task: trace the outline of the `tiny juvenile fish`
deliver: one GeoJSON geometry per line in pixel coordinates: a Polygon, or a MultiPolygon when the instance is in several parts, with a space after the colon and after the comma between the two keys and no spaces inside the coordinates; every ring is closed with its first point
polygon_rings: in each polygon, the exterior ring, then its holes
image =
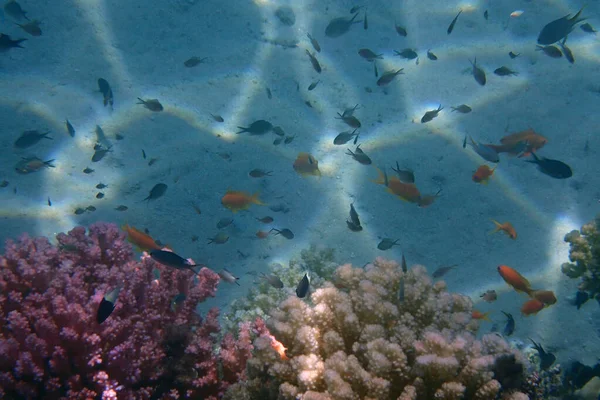
{"type": "Polygon", "coordinates": [[[166,184],[162,183],[157,183],[159,184],[154,185],[152,189],[150,190],[149,195],[145,198],[142,200],[145,201],[156,200],[164,195],[168,187],[166,184]]]}
{"type": "Polygon", "coordinates": [[[458,19],[462,12],[462,8],[454,18],[447,29],[447,33],[449,36],[452,32],[458,19]]]}
{"type": "Polygon", "coordinates": [[[94,172],[95,170],[88,167],[87,167],[81,171],[86,174],[90,174],[94,172]]]}
{"type": "Polygon", "coordinates": [[[163,111],[164,108],[158,99],[151,99],[145,100],[138,97],[139,102],[136,104],[141,104],[150,111],[157,112],[163,111]]]}
{"type": "Polygon", "coordinates": [[[233,220],[234,219],[225,217],[226,218],[221,218],[217,223],[216,227],[219,229],[223,229],[233,223],[233,220]]]}
{"type": "Polygon", "coordinates": [[[356,211],[353,205],[355,203],[351,203],[350,208],[349,217],[350,215],[350,221],[354,226],[361,227],[361,229],[362,229],[358,213],[356,211]]]}
{"type": "Polygon", "coordinates": [[[224,118],[221,116],[217,114],[210,114],[209,112],[209,114],[213,119],[214,121],[222,123],[223,121],[224,123],[224,118]]]}
{"type": "Polygon", "coordinates": [[[495,290],[489,290],[484,293],[480,295],[480,299],[481,298],[485,301],[490,303],[496,300],[497,298],[497,294],[495,290]]]}
{"type": "Polygon", "coordinates": [[[503,311],[501,311],[507,318],[504,329],[503,330],[503,334],[506,336],[511,336],[513,333],[515,329],[515,321],[512,315],[503,311]]]}
{"type": "Polygon", "coordinates": [[[580,25],[581,30],[582,30],[587,33],[596,33],[597,31],[591,24],[587,23],[580,25]]]}
{"type": "Polygon", "coordinates": [[[430,110],[425,113],[421,119],[421,123],[426,123],[431,121],[438,116],[439,112],[444,109],[443,108],[442,105],[439,105],[438,109],[434,110],[430,110]]]}
{"type": "Polygon", "coordinates": [[[11,17],[17,20],[21,20],[24,19],[28,20],[29,18],[25,15],[28,13],[24,11],[19,3],[15,0],[9,0],[5,3],[4,8],[4,12],[11,17]]]}
{"type": "Polygon", "coordinates": [[[193,56],[184,62],[184,66],[188,68],[191,68],[196,66],[204,62],[207,58],[200,58],[196,56],[193,56]]]}
{"type": "Polygon", "coordinates": [[[313,68],[317,73],[321,73],[322,71],[322,69],[319,62],[314,54],[313,54],[308,50],[306,50],[306,54],[308,55],[313,68]]]}
{"type": "Polygon", "coordinates": [[[122,211],[126,211],[128,208],[128,207],[124,205],[120,205],[118,206],[117,206],[114,210],[122,212],[122,211]]]}
{"type": "Polygon", "coordinates": [[[98,189],[103,189],[108,187],[108,185],[101,183],[97,184],[95,187],[98,189]]]}
{"type": "Polygon", "coordinates": [[[512,60],[513,59],[517,58],[520,54],[521,53],[515,53],[512,51],[509,52],[509,56],[512,60]]]}
{"type": "Polygon", "coordinates": [[[452,112],[456,111],[460,113],[466,114],[471,112],[473,110],[468,105],[464,104],[463,104],[456,107],[451,107],[452,111],[452,112]]]}
{"type": "Polygon", "coordinates": [[[407,32],[405,28],[401,26],[399,26],[396,22],[395,25],[395,29],[398,34],[399,35],[403,37],[407,37],[407,32]]]}
{"type": "Polygon", "coordinates": [[[212,237],[213,238],[208,238],[208,242],[207,244],[215,243],[216,244],[222,244],[226,243],[229,239],[229,236],[223,232],[221,232],[212,237]]]}

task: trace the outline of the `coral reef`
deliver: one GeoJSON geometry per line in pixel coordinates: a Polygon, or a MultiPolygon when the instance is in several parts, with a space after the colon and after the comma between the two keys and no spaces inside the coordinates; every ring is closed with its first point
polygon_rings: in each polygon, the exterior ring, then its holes
{"type": "Polygon", "coordinates": [[[468,297],[447,292],[444,281],[433,283],[422,266],[416,266],[404,274],[397,263],[379,259],[363,268],[354,268],[349,265],[338,266],[331,283],[327,282],[313,291],[309,303],[292,295],[271,312],[271,317],[267,322],[271,334],[263,334],[254,341],[254,357],[248,361],[248,381],[232,386],[225,399],[317,399],[321,400],[396,399],[404,400],[453,399],[495,399],[499,396],[508,399],[528,399],[526,395],[515,390],[523,385],[525,360],[499,336],[493,334],[476,341],[473,333],[479,328],[477,322],[471,318],[472,304],[468,297]],[[400,302],[398,294],[402,278],[404,282],[404,300],[400,302]]]}
{"type": "Polygon", "coordinates": [[[581,227],[580,231],[574,230],[570,232],[565,236],[564,240],[570,244],[569,258],[571,262],[562,264],[561,269],[563,273],[571,278],[581,278],[581,282],[579,286],[580,291],[586,292],[590,298],[596,298],[600,304],[600,215],[593,220],[581,227]]]}
{"type": "Polygon", "coordinates": [[[68,233],[56,235],[60,246],[54,246],[45,238],[31,238],[24,234],[17,242],[7,241],[4,255],[0,256],[0,397],[10,399],[117,399],[121,400],[194,398],[217,399],[230,384],[244,378],[246,360],[250,357],[252,328],[249,324],[241,325],[239,339],[227,334],[220,348],[216,334],[219,330],[218,309],[212,309],[202,318],[196,311],[197,304],[216,293],[219,276],[208,268],[201,269],[197,275],[188,270],[181,271],[160,265],[145,255],[140,262],[134,261],[131,247],[115,225],[98,223],[88,229],[77,227],[68,233]],[[105,293],[122,285],[114,311],[104,323],[98,324],[96,317],[98,306],[105,293]],[[174,305],[173,298],[184,295],[186,299],[174,305]],[[156,278],[155,270],[160,271],[160,279],[156,278]]]}

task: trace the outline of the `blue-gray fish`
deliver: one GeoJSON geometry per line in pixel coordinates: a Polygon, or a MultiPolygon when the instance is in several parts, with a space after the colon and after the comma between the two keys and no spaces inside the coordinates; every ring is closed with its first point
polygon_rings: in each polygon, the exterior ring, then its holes
{"type": "Polygon", "coordinates": [[[30,130],[22,133],[19,137],[14,143],[15,148],[27,148],[36,144],[42,139],[48,139],[52,140],[54,138],[48,137],[49,131],[42,133],[36,130],[30,130]]]}
{"type": "Polygon", "coordinates": [[[479,155],[484,159],[490,162],[497,163],[500,161],[498,153],[495,149],[484,144],[477,143],[469,136],[471,143],[469,143],[475,152],[479,155]]]}
{"type": "Polygon", "coordinates": [[[157,199],[163,196],[166,191],[168,187],[166,184],[162,183],[158,183],[152,188],[149,194],[143,201],[148,201],[157,199]]]}
{"type": "Polygon", "coordinates": [[[355,13],[351,19],[344,17],[340,17],[332,19],[326,27],[325,34],[327,37],[336,38],[348,32],[350,28],[354,23],[359,23],[363,21],[354,21],[358,14],[359,13],[355,13]]]}
{"type": "Polygon", "coordinates": [[[557,42],[565,38],[574,28],[576,24],[587,19],[585,18],[579,18],[583,10],[583,6],[572,18],[569,18],[570,14],[546,24],[538,36],[537,43],[541,45],[549,45],[557,42]]]}

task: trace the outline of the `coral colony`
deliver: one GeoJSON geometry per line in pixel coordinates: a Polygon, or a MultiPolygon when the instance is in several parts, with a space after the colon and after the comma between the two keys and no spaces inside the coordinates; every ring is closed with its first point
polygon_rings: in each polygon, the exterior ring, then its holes
{"type": "Polygon", "coordinates": [[[302,255],[316,260],[305,298],[299,298],[285,276],[281,285],[263,285],[281,301],[259,301],[268,306],[266,325],[261,318],[247,317],[228,325],[228,332],[221,332],[216,308],[201,316],[196,310],[198,303],[216,295],[220,277],[206,266],[200,269],[174,268],[157,262],[145,252],[137,262],[124,234],[114,224],[96,223],[87,230],[81,226],[56,236],[58,245],[52,245],[47,238],[31,238],[24,234],[18,241],[8,241],[0,261],[0,399],[149,399],[275,399],[332,400],[527,399],[544,398],[535,393],[546,393],[536,369],[521,352],[510,347],[500,334],[488,334],[477,340],[478,321],[472,318],[472,301],[466,296],[447,292],[444,281],[433,282],[423,266],[406,267],[380,258],[360,269],[347,265],[329,269],[332,255],[311,249],[302,255]]]}

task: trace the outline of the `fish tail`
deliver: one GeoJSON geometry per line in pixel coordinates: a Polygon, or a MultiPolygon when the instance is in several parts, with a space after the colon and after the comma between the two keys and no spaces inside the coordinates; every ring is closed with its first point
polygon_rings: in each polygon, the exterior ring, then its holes
{"type": "Polygon", "coordinates": [[[385,185],[386,183],[385,175],[382,170],[376,167],[375,167],[378,172],[378,178],[371,181],[377,184],[380,184],[385,185]]]}
{"type": "Polygon", "coordinates": [[[485,320],[489,322],[491,322],[490,318],[489,317],[489,313],[490,315],[491,311],[487,311],[489,312],[484,313],[481,319],[485,320]]]}
{"type": "Polygon", "coordinates": [[[495,224],[496,228],[492,231],[489,233],[492,234],[496,233],[502,230],[502,224],[501,224],[497,221],[492,219],[491,221],[495,224]]]}
{"type": "Polygon", "coordinates": [[[262,202],[259,198],[259,192],[255,192],[251,197],[251,202],[258,205],[266,205],[266,204],[262,202]]]}
{"type": "Polygon", "coordinates": [[[578,19],[578,16],[579,17],[586,6],[585,4],[575,15],[575,16],[570,19],[570,21],[574,21],[573,24],[575,24],[582,21],[587,19],[588,18],[584,18],[578,19]]]}

